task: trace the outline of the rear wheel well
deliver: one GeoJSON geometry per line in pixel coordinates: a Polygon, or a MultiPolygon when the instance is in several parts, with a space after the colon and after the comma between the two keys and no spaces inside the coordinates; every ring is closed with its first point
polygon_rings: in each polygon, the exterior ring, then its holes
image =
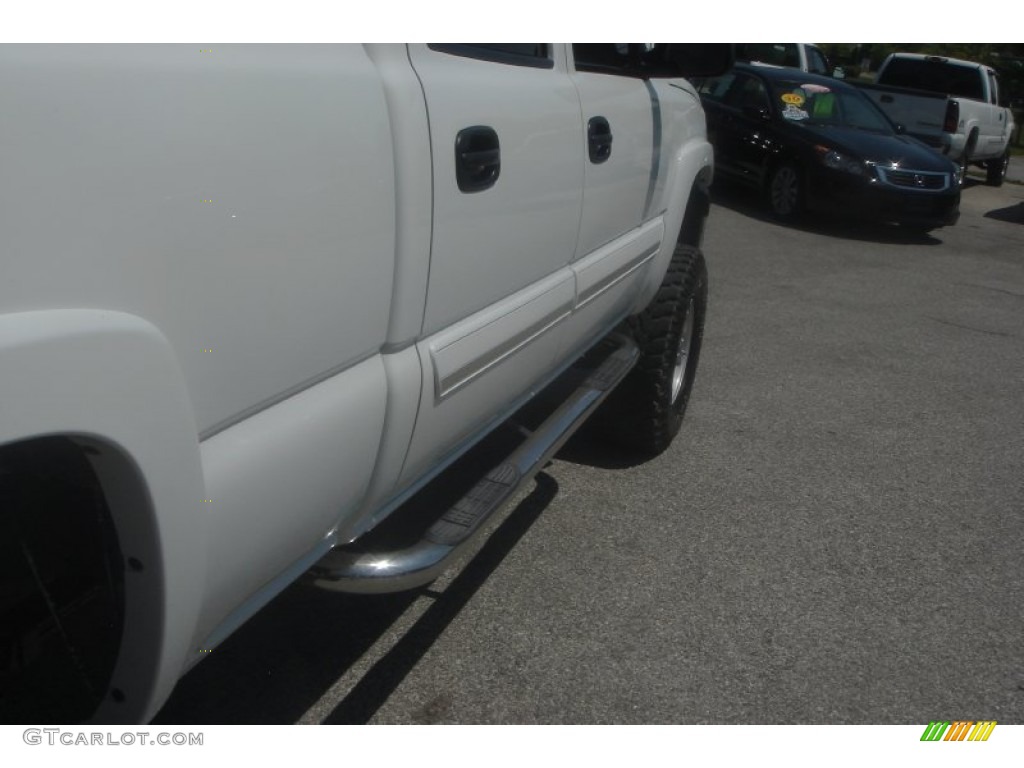
{"type": "Polygon", "coordinates": [[[979,130],[976,127],[971,129],[965,142],[964,150],[962,160],[962,165],[965,171],[970,163],[970,154],[972,153],[976,146],[979,134],[979,130]]]}
{"type": "Polygon", "coordinates": [[[710,210],[710,169],[705,168],[698,175],[693,185],[688,199],[684,218],[677,241],[680,244],[690,245],[697,248],[701,246],[703,238],[705,223],[710,210]]]}
{"type": "Polygon", "coordinates": [[[90,718],[104,700],[120,650],[125,610],[125,563],[112,514],[88,454],[97,450],[65,436],[44,436],[0,447],[0,685],[5,693],[0,699],[0,722],[79,722],[90,718]]]}

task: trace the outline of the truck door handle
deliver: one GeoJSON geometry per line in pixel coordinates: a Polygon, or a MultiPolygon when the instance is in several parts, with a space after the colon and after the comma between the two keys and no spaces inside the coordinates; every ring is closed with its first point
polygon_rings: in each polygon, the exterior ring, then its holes
{"type": "Polygon", "coordinates": [[[886,103],[892,103],[894,100],[892,96],[887,94],[883,94],[880,98],[881,102],[886,103]]]}
{"type": "Polygon", "coordinates": [[[494,186],[500,174],[500,143],[496,130],[487,126],[470,126],[459,131],[455,140],[455,152],[456,178],[459,189],[463,192],[469,193],[482,191],[494,186]]]}
{"type": "Polygon", "coordinates": [[[592,163],[599,164],[608,160],[611,154],[613,138],[608,120],[600,116],[594,116],[588,122],[588,140],[589,158],[592,163]]]}

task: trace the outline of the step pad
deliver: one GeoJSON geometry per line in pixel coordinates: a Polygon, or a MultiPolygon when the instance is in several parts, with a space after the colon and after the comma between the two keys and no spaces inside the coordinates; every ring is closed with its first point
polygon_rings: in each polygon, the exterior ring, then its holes
{"type": "Polygon", "coordinates": [[[493,469],[435,523],[425,534],[424,538],[436,544],[455,545],[466,539],[496,506],[500,505],[515,488],[520,479],[520,474],[516,466],[506,463],[493,469]]]}

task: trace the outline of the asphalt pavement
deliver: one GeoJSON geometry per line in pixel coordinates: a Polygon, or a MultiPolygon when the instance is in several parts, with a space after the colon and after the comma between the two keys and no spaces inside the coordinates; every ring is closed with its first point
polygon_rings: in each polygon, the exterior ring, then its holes
{"type": "Polygon", "coordinates": [[[388,597],[344,597],[294,586],[185,677],[157,723],[914,723],[953,719],[1024,722],[1024,185],[989,188],[972,179],[964,190],[961,221],[925,237],[896,229],[817,221],[794,227],[771,222],[750,194],[717,192],[704,246],[709,264],[711,299],[700,369],[683,431],[666,454],[642,462],[581,434],[546,469],[477,559],[423,591],[388,597]]]}

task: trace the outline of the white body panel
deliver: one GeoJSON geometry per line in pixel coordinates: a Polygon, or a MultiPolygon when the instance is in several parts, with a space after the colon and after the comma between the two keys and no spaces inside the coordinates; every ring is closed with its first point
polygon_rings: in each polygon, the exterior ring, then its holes
{"type": "Polygon", "coordinates": [[[371,528],[622,319],[646,305],[662,280],[693,189],[710,181],[711,156],[699,103],[688,83],[575,72],[566,46],[552,46],[549,67],[517,66],[447,54],[422,46],[0,46],[0,447],[46,435],[65,435],[86,449],[106,496],[123,551],[146,566],[125,576],[126,624],[113,682],[126,698],[97,712],[100,721],[152,718],[181,674],[333,546],[371,528]],[[501,174],[493,189],[460,193],[454,175],[454,136],[472,125],[492,125],[501,139],[501,174]],[[585,122],[592,112],[609,118],[616,143],[609,163],[590,167],[585,122]]]}
{"type": "Polygon", "coordinates": [[[25,179],[26,183],[0,185],[0,225],[4,246],[4,278],[0,283],[0,306],[5,312],[52,307],[93,307],[116,310],[146,318],[170,340],[186,379],[200,433],[208,435],[249,413],[377,351],[387,334],[394,254],[393,156],[383,93],[376,71],[359,46],[219,46],[206,53],[196,46],[18,46],[0,46],[0,164],[7,179],[25,179]]]}
{"type": "Polygon", "coordinates": [[[638,226],[644,217],[648,194],[657,170],[651,163],[654,158],[652,100],[645,80],[588,72],[574,72],[573,81],[580,95],[583,118],[582,132],[585,142],[587,122],[594,117],[602,117],[608,120],[613,139],[610,157],[602,163],[585,162],[583,211],[576,253],[581,258],[638,226]]]}
{"type": "Polygon", "coordinates": [[[568,264],[576,245],[582,194],[583,163],[579,103],[568,75],[556,61],[554,68],[521,67],[455,56],[416,45],[410,47],[410,59],[423,84],[430,123],[434,178],[434,221],[429,289],[423,331],[428,336],[542,279],[568,264]],[[476,193],[462,193],[456,185],[454,143],[459,130],[480,124],[494,128],[500,141],[501,163],[500,177],[492,188],[476,193]]]}
{"type": "MultiPolygon", "coordinates": [[[[238,604],[240,597],[250,597],[297,561],[319,546],[342,518],[353,513],[364,496],[377,455],[378,440],[383,428],[386,397],[384,365],[376,356],[222,432],[202,443],[202,464],[207,479],[204,506],[207,517],[207,539],[210,556],[202,612],[193,637],[196,657],[217,642],[206,640],[238,604]]],[[[216,634],[222,638],[237,626],[230,626],[216,634]]]]}

